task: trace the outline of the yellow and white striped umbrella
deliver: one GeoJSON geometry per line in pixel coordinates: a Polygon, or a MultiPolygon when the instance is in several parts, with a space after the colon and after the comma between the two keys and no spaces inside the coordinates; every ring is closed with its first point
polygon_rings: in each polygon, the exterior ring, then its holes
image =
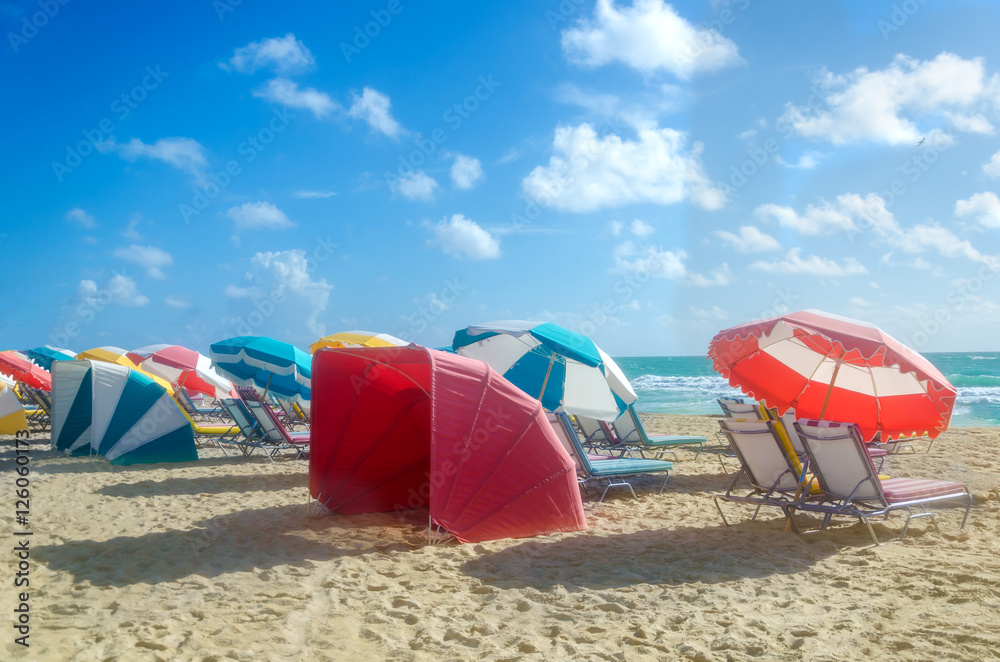
{"type": "Polygon", "coordinates": [[[337,333],[321,338],[311,346],[312,354],[324,347],[380,347],[407,346],[408,342],[389,334],[360,331],[350,331],[337,333]]]}
{"type": "Polygon", "coordinates": [[[9,435],[15,434],[19,431],[29,429],[24,408],[14,392],[14,381],[0,374],[0,434],[9,435]]]}

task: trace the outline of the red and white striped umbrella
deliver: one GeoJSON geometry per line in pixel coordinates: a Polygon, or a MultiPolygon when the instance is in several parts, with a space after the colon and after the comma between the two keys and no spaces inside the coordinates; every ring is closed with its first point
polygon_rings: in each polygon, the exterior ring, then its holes
{"type": "Polygon", "coordinates": [[[157,344],[133,350],[126,355],[137,363],[143,370],[166,380],[176,388],[185,388],[191,391],[199,392],[214,398],[228,397],[232,391],[232,382],[218,374],[212,366],[209,358],[196,351],[177,345],[157,344]]]}
{"type": "Polygon", "coordinates": [[[883,439],[923,435],[934,438],[948,428],[957,393],[955,388],[927,359],[871,324],[814,310],[808,310],[737,326],[719,332],[710,343],[708,354],[714,369],[733,386],[782,414],[790,408],[800,417],[856,423],[867,441],[880,431],[883,439]]]}

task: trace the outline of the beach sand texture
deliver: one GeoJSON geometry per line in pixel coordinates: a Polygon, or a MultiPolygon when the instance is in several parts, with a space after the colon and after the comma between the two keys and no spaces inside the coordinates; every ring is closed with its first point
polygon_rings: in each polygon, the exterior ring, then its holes
{"type": "MultiPolygon", "coordinates": [[[[10,621],[16,591],[6,578],[0,595],[4,617],[2,659],[61,660],[754,660],[1000,660],[1000,428],[956,428],[941,436],[929,455],[890,457],[885,471],[894,476],[940,477],[964,482],[976,498],[967,527],[959,532],[960,510],[939,508],[940,536],[926,519],[916,521],[905,541],[874,548],[863,525],[843,520],[832,530],[801,537],[787,531],[777,510],[726,528],[709,495],[724,491],[730,479],[722,473],[717,449],[694,456],[683,450],[662,496],[655,477],[635,481],[638,500],[623,490],[611,490],[604,504],[585,496],[589,532],[481,544],[426,546],[426,513],[308,517],[306,465],[305,461],[225,458],[215,449],[202,449],[198,463],[112,468],[109,464],[52,455],[45,437],[31,437],[31,649],[14,645],[10,621]]],[[[714,436],[718,426],[714,417],[645,415],[649,431],[714,436]]],[[[13,541],[13,447],[9,439],[0,443],[5,503],[12,505],[2,519],[4,547],[13,541]]],[[[903,516],[875,526],[883,540],[901,531],[903,516]]],[[[17,558],[4,553],[4,577],[13,578],[17,558]]]]}

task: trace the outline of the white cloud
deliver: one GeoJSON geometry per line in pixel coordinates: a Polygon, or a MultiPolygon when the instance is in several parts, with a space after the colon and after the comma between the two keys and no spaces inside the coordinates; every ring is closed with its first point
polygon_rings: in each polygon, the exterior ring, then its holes
{"type": "Polygon", "coordinates": [[[322,118],[339,109],[339,104],[327,94],[312,88],[299,89],[296,83],[286,78],[276,78],[267,81],[264,85],[252,92],[252,96],[293,108],[303,109],[312,112],[316,118],[322,118]]]}
{"type": "Polygon", "coordinates": [[[126,228],[121,234],[126,238],[134,241],[138,241],[142,239],[142,236],[137,229],[142,220],[142,215],[137,213],[131,217],[126,228]]]}
{"type": "Polygon", "coordinates": [[[335,196],[338,193],[331,191],[296,190],[292,193],[293,197],[303,199],[322,199],[335,196]]]}
{"type": "Polygon", "coordinates": [[[122,274],[117,274],[110,279],[106,288],[106,292],[100,291],[95,281],[91,280],[81,280],[78,289],[78,296],[83,303],[95,310],[101,310],[107,306],[109,296],[112,303],[128,307],[141,307],[146,305],[151,301],[139,292],[134,280],[122,274]]]}
{"type": "Polygon", "coordinates": [[[658,117],[662,114],[675,111],[683,107],[684,102],[688,101],[686,92],[678,86],[669,84],[647,85],[644,89],[632,92],[625,98],[612,94],[584,90],[573,84],[563,84],[557,90],[557,99],[565,103],[581,106],[592,114],[604,119],[609,127],[614,127],[623,123],[637,130],[646,129],[655,129],[658,124],[658,117]]]}
{"type": "Polygon", "coordinates": [[[918,225],[908,228],[892,239],[894,244],[905,252],[914,253],[919,253],[929,249],[934,249],[946,257],[963,257],[972,261],[996,264],[996,258],[983,254],[973,246],[969,241],[960,239],[948,229],[937,225],[918,225]]]}
{"type": "Polygon", "coordinates": [[[639,219],[634,219],[630,226],[630,231],[635,235],[641,237],[649,236],[655,232],[655,228],[652,226],[639,219]]]}
{"type": "Polygon", "coordinates": [[[389,97],[373,89],[365,87],[361,96],[353,94],[353,102],[347,114],[356,119],[361,119],[367,122],[371,128],[395,139],[404,132],[401,126],[392,116],[390,110],[391,103],[389,97]]]}
{"type": "Polygon", "coordinates": [[[114,256],[126,261],[134,263],[145,269],[148,276],[155,279],[165,279],[166,275],[163,271],[164,267],[172,265],[174,260],[171,254],[159,248],[151,246],[143,246],[134,244],[127,247],[119,248],[114,251],[114,256]]]}
{"type": "Polygon", "coordinates": [[[270,202],[249,202],[239,206],[234,206],[227,210],[226,216],[233,220],[238,230],[265,228],[279,230],[294,227],[294,223],[289,220],[285,213],[270,202]]]}
{"type": "Polygon", "coordinates": [[[323,278],[313,279],[305,250],[295,249],[276,252],[257,252],[250,261],[250,269],[243,286],[226,286],[225,293],[228,297],[254,299],[254,306],[248,306],[246,314],[237,318],[238,324],[252,319],[250,313],[261,309],[274,311],[267,315],[261,314],[261,322],[252,328],[253,333],[282,338],[294,343],[306,344],[327,331],[318,318],[326,311],[332,286],[323,278]]]}
{"type": "Polygon", "coordinates": [[[73,222],[86,229],[94,228],[96,224],[93,216],[82,209],[78,208],[75,208],[66,213],[65,219],[68,221],[73,222]]]}
{"type": "Polygon", "coordinates": [[[479,159],[461,154],[455,154],[455,159],[451,169],[451,174],[452,180],[456,188],[468,190],[474,187],[483,177],[483,171],[479,159]]]}
{"type": "Polygon", "coordinates": [[[991,160],[983,164],[982,169],[983,173],[994,178],[1000,178],[1000,150],[992,155],[991,160]]]}
{"type": "Polygon", "coordinates": [[[616,270],[626,273],[640,273],[653,278],[678,279],[686,275],[686,269],[683,263],[687,256],[684,250],[675,251],[665,250],[656,245],[647,246],[641,249],[637,248],[632,241],[625,241],[615,248],[613,254],[616,270]]]}
{"type": "Polygon", "coordinates": [[[793,229],[803,235],[821,235],[841,231],[851,233],[858,232],[862,228],[872,227],[887,232],[898,231],[898,226],[893,216],[886,207],[883,199],[876,194],[870,194],[863,198],[857,194],[849,193],[840,195],[832,203],[821,199],[818,205],[808,204],[804,212],[800,213],[791,208],[770,203],[758,206],[754,211],[755,217],[763,221],[775,221],[782,225],[793,229]]]}
{"type": "Polygon", "coordinates": [[[258,68],[270,68],[282,74],[307,70],[313,66],[315,61],[309,50],[291,32],[280,38],[272,38],[257,42],[252,42],[245,47],[237,48],[228,64],[219,64],[224,69],[249,74],[255,73],[258,68]]]}
{"type": "Polygon", "coordinates": [[[263,295],[257,287],[241,287],[230,284],[224,288],[224,295],[230,298],[256,298],[263,295]]]}
{"type": "Polygon", "coordinates": [[[164,300],[164,305],[178,309],[186,309],[190,308],[190,303],[180,297],[172,295],[167,295],[164,300]]]}
{"type": "Polygon", "coordinates": [[[968,200],[958,200],[954,212],[957,217],[973,216],[978,223],[987,228],[1000,228],[1000,199],[994,192],[984,192],[972,195],[968,200]]]}
{"type": "Polygon", "coordinates": [[[704,173],[700,162],[701,144],[697,142],[689,152],[685,150],[685,134],[668,128],[638,131],[639,141],[624,140],[613,134],[600,138],[588,123],[575,127],[561,127],[556,130],[553,145],[553,154],[547,166],[537,166],[522,182],[526,195],[539,203],[563,211],[586,212],[633,203],[671,204],[687,200],[704,209],[717,209],[725,202],[724,194],[713,186],[704,173]]]}
{"type": "Polygon", "coordinates": [[[731,281],[731,273],[727,263],[723,263],[720,268],[707,277],[701,274],[690,274],[689,279],[690,284],[701,287],[722,286],[729,284],[731,281]]]}
{"type": "Polygon", "coordinates": [[[433,239],[429,240],[427,244],[439,246],[445,253],[458,256],[464,256],[474,260],[497,259],[500,255],[500,241],[473,221],[460,214],[456,214],[435,224],[425,222],[424,226],[432,233],[433,239]]]}
{"type": "Polygon", "coordinates": [[[992,135],[995,130],[993,126],[987,118],[981,114],[977,113],[972,114],[952,113],[945,113],[945,115],[950,121],[952,125],[956,130],[964,132],[992,135]]]}
{"type": "Polygon", "coordinates": [[[985,101],[986,83],[982,59],[965,60],[951,53],[943,52],[932,60],[922,61],[899,54],[886,69],[872,71],[863,66],[847,74],[837,75],[824,70],[816,83],[824,95],[820,110],[788,104],[779,122],[805,137],[840,144],[867,140],[895,145],[916,143],[922,135],[915,122],[917,118],[930,115],[950,119],[955,129],[980,131],[986,126],[971,111],[976,104],[985,101]]]}
{"type": "Polygon", "coordinates": [[[610,230],[613,236],[620,236],[622,231],[624,227],[623,223],[619,221],[612,221],[610,224],[610,230]]]}
{"type": "Polygon", "coordinates": [[[724,320],[728,318],[728,313],[718,306],[714,306],[710,309],[702,309],[691,307],[689,309],[694,316],[699,318],[717,320],[724,320]]]}
{"type": "Polygon", "coordinates": [[[814,169],[819,163],[820,152],[808,151],[801,155],[796,163],[791,163],[786,161],[778,154],[775,155],[775,161],[779,164],[786,167],[794,169],[802,169],[807,170],[814,169]]]}
{"type": "Polygon", "coordinates": [[[132,138],[128,143],[118,144],[112,135],[108,140],[96,143],[97,149],[103,153],[113,152],[129,162],[134,162],[141,158],[147,158],[162,161],[177,169],[187,172],[199,181],[204,178],[204,172],[207,167],[207,160],[204,147],[195,139],[179,137],[162,138],[151,144],[147,144],[136,138],[132,138]]]}
{"type": "Polygon", "coordinates": [[[847,258],[842,265],[831,259],[827,259],[814,255],[801,258],[801,249],[796,247],[789,251],[785,260],[780,260],[771,262],[759,261],[751,264],[749,268],[772,273],[796,274],[835,277],[853,275],[860,275],[868,273],[866,268],[853,258],[847,258]]]}
{"type": "Polygon", "coordinates": [[[417,170],[403,174],[400,178],[390,178],[389,183],[391,190],[411,200],[419,200],[427,202],[433,201],[435,191],[438,186],[437,182],[422,170],[417,170]]]}
{"type": "Polygon", "coordinates": [[[686,80],[695,74],[715,70],[742,62],[736,45],[716,31],[695,26],[677,14],[673,7],[659,0],[635,0],[632,7],[619,7],[611,0],[598,0],[593,18],[581,20],[576,27],[563,31],[561,39],[563,51],[570,61],[581,65],[595,67],[618,61],[647,74],[666,71],[686,80]]]}
{"type": "Polygon", "coordinates": [[[763,232],[754,226],[746,225],[740,227],[738,235],[727,231],[716,231],[715,235],[728,244],[738,252],[743,253],[759,252],[780,249],[780,243],[773,237],[763,232]]]}

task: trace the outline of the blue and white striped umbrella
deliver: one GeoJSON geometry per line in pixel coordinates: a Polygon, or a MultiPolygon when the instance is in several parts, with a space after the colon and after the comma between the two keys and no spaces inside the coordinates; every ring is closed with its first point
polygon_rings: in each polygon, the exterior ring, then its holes
{"type": "Polygon", "coordinates": [[[213,367],[231,378],[235,383],[245,386],[257,386],[279,398],[292,399],[298,397],[304,400],[310,400],[311,378],[311,356],[293,345],[267,337],[251,336],[243,336],[227,339],[211,345],[210,352],[213,367]]]}
{"type": "Polygon", "coordinates": [[[637,397],[625,375],[613,360],[587,337],[555,324],[523,321],[502,321],[472,326],[456,332],[452,346],[456,353],[485,362],[522,390],[541,401],[544,408],[601,420],[614,421],[637,397]]]}
{"type": "Polygon", "coordinates": [[[51,371],[52,361],[65,360],[74,360],[78,354],[69,350],[53,347],[47,345],[28,350],[24,350],[24,354],[33,362],[41,367],[51,371]]]}

